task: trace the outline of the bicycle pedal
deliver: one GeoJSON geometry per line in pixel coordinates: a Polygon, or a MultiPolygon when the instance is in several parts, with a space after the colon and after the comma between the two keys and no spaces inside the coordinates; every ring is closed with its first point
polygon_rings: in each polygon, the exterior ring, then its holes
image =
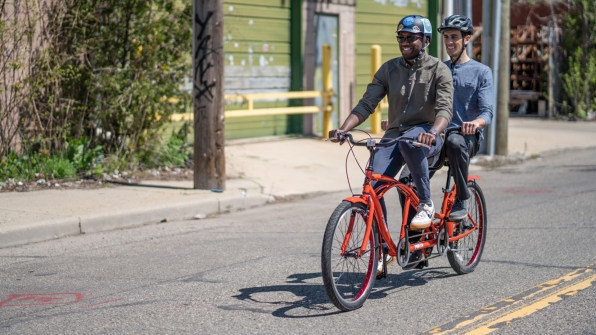
{"type": "MultiPolygon", "coordinates": [[[[389,265],[397,260],[397,258],[392,256],[391,258],[385,261],[385,267],[380,270],[377,271],[376,276],[377,279],[383,278],[387,276],[387,271],[385,271],[389,265]]],[[[378,261],[381,262],[382,262],[382,260],[378,261]]]]}
{"type": "Polygon", "coordinates": [[[465,219],[460,222],[460,223],[465,230],[466,228],[466,230],[474,228],[474,226],[472,222],[469,221],[471,220],[465,219]]]}
{"type": "Polygon", "coordinates": [[[407,265],[403,266],[402,269],[407,270],[411,269],[418,268],[419,264],[419,263],[427,261],[427,259],[422,253],[419,249],[418,251],[413,252],[410,257],[410,259],[407,265]]]}
{"type": "Polygon", "coordinates": [[[415,268],[418,269],[424,269],[422,268],[427,267],[429,266],[428,261],[428,259],[424,259],[426,260],[421,261],[417,264],[415,268]]]}

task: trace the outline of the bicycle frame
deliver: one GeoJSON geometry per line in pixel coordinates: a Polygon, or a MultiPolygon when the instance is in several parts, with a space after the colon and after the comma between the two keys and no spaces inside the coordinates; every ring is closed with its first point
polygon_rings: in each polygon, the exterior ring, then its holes
{"type": "MultiPolygon", "coordinates": [[[[447,242],[453,242],[461,239],[476,231],[478,224],[468,213],[468,219],[473,224],[473,228],[469,229],[463,233],[456,236],[454,236],[454,222],[448,220],[449,215],[454,204],[456,192],[456,186],[450,187],[450,170],[448,170],[446,185],[443,191],[443,199],[440,212],[435,212],[431,226],[424,231],[422,235],[427,236],[434,233],[438,236],[443,228],[446,230],[447,238],[448,236],[447,242]]],[[[438,238],[427,240],[423,240],[410,245],[410,252],[433,247],[438,244],[438,238]]],[[[481,179],[476,175],[470,175],[467,181],[475,181],[481,179]]],[[[406,211],[404,215],[408,215],[406,211]]]]}
{"type": "MultiPolygon", "coordinates": [[[[413,184],[406,184],[388,176],[372,173],[372,158],[366,167],[362,194],[345,198],[344,201],[364,204],[368,209],[365,234],[363,242],[357,254],[358,258],[366,252],[372,231],[373,219],[377,222],[378,233],[380,237],[379,241],[385,241],[388,248],[388,254],[395,257],[398,252],[398,247],[392,238],[385,221],[380,200],[387,191],[395,187],[401,191],[405,197],[399,240],[407,238],[408,214],[412,207],[417,208],[419,200],[413,189],[413,184]],[[372,186],[372,181],[379,181],[383,184],[375,190],[372,186]]],[[[433,247],[439,243],[439,237],[442,229],[446,229],[446,242],[453,242],[465,237],[475,231],[478,226],[471,216],[468,216],[474,227],[461,234],[454,237],[454,222],[447,220],[454,202],[456,191],[456,185],[450,186],[451,172],[448,168],[446,184],[443,190],[443,197],[440,213],[435,213],[431,226],[423,231],[422,236],[435,236],[430,239],[424,238],[420,241],[412,244],[407,243],[409,252],[433,247]]],[[[347,246],[351,236],[354,222],[352,216],[342,247],[342,255],[345,254],[347,246]]],[[[475,175],[468,176],[468,181],[474,181],[480,178],[475,175]]],[[[366,144],[369,151],[375,150],[373,144],[366,144]]]]}
{"type": "MultiPolygon", "coordinates": [[[[418,206],[418,200],[412,189],[412,186],[407,185],[396,180],[390,177],[378,174],[373,174],[372,169],[367,169],[366,172],[365,182],[363,186],[363,193],[358,196],[347,197],[343,200],[354,203],[362,203],[367,207],[369,212],[367,216],[367,227],[365,233],[365,240],[358,253],[359,257],[365,252],[367,247],[367,242],[372,232],[373,219],[376,219],[380,235],[388,244],[390,255],[396,255],[397,252],[396,245],[393,241],[384,218],[380,200],[387,191],[393,187],[399,188],[406,196],[406,201],[404,207],[411,205],[415,207],[418,206]],[[371,184],[372,180],[385,182],[375,191],[371,184]]],[[[342,247],[342,255],[345,251],[345,249],[351,235],[351,231],[353,227],[353,218],[350,223],[346,237],[342,247]]],[[[407,224],[407,216],[402,219],[402,226],[407,224]]],[[[400,239],[405,237],[403,228],[400,235],[400,239]]]]}

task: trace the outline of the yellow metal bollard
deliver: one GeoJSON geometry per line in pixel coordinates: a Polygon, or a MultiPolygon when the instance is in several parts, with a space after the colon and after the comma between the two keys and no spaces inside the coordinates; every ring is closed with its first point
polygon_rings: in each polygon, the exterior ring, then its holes
{"type": "MultiPolygon", "coordinates": [[[[381,64],[381,45],[373,45],[371,48],[371,82],[374,75],[379,68],[381,64]]],[[[371,132],[374,134],[381,134],[381,116],[380,105],[376,105],[375,112],[371,116],[371,132]]]]}
{"type": "Polygon", "coordinates": [[[333,107],[332,96],[333,98],[332,75],[331,59],[332,57],[331,46],[325,43],[322,48],[322,78],[323,84],[322,90],[323,112],[322,137],[327,139],[329,135],[329,131],[333,129],[332,115],[333,107]]]}

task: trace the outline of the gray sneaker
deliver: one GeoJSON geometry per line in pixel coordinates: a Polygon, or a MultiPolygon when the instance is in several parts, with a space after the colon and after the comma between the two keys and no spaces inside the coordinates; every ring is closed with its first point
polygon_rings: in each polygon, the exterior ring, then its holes
{"type": "Polygon", "coordinates": [[[469,203],[469,199],[464,200],[460,200],[456,198],[455,200],[455,204],[454,204],[449,216],[449,219],[455,221],[463,220],[463,219],[467,218],[469,206],[468,203],[469,203]]]}

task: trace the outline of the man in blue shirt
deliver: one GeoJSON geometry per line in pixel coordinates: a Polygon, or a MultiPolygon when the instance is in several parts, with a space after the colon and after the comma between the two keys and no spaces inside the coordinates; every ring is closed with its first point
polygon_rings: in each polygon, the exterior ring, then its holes
{"type": "Polygon", "coordinates": [[[456,201],[449,217],[452,220],[461,220],[467,217],[470,196],[467,186],[467,182],[470,159],[476,154],[484,137],[484,128],[491,123],[493,116],[494,102],[492,73],[489,67],[470,58],[467,53],[466,47],[470,40],[474,30],[471,20],[463,15],[453,15],[444,19],[437,31],[442,34],[446,51],[450,58],[445,64],[451,69],[454,89],[452,121],[446,129],[461,128],[461,132],[451,133],[445,141],[447,156],[457,190],[456,201]]]}
{"type": "MultiPolygon", "coordinates": [[[[462,220],[466,218],[468,213],[470,195],[467,186],[467,182],[470,158],[476,154],[484,137],[484,128],[492,122],[494,99],[492,73],[488,67],[470,58],[467,53],[466,46],[470,42],[474,29],[470,19],[460,15],[453,15],[446,18],[438,29],[438,33],[442,33],[445,47],[450,59],[444,63],[451,70],[453,81],[453,113],[451,121],[447,129],[461,129],[460,132],[453,132],[449,134],[444,143],[453,177],[457,188],[456,200],[449,217],[450,220],[462,220]]],[[[421,268],[428,265],[427,260],[422,258],[422,252],[418,250],[412,254],[410,261],[404,269],[421,268]]],[[[407,178],[410,173],[409,166],[405,165],[399,178],[407,178]]],[[[389,120],[383,120],[381,126],[384,131],[389,128],[389,120]]],[[[403,198],[399,201],[403,205],[403,198]]],[[[411,244],[417,240],[410,240],[411,244]]]]}

